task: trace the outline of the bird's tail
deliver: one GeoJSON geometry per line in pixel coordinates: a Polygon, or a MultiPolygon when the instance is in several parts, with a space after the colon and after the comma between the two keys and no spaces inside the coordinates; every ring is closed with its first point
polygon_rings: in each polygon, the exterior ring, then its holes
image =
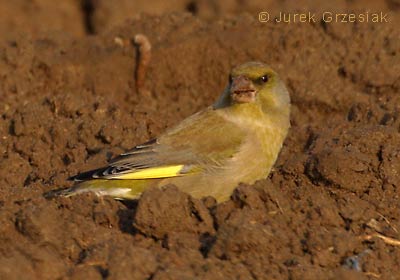
{"type": "Polygon", "coordinates": [[[111,180],[101,179],[90,180],[81,182],[69,188],[59,189],[50,191],[44,194],[44,197],[48,199],[61,196],[68,197],[81,193],[88,192],[94,192],[96,195],[101,196],[106,195],[114,197],[116,199],[134,199],[138,198],[145,189],[151,185],[152,185],[156,182],[153,180],[123,180],[115,179],[111,180]]]}
{"type": "Polygon", "coordinates": [[[52,190],[45,193],[43,195],[46,199],[50,199],[61,196],[65,197],[69,197],[77,194],[83,192],[83,190],[79,191],[79,185],[78,185],[71,187],[67,188],[52,190]]]}

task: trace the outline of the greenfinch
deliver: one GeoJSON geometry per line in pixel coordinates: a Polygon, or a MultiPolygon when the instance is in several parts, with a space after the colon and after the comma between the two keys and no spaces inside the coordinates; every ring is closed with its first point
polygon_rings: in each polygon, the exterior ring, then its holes
{"type": "Polygon", "coordinates": [[[212,195],[219,203],[227,200],[236,186],[240,183],[252,184],[257,180],[267,177],[278,156],[290,126],[290,99],[288,91],[279,76],[266,64],[259,62],[248,62],[233,69],[230,74],[228,84],[216,102],[211,106],[189,117],[176,126],[167,130],[157,138],[137,146],[113,159],[108,166],[82,173],[71,178],[77,182],[73,187],[59,191],[59,195],[68,196],[89,191],[102,195],[108,195],[118,199],[137,199],[148,187],[167,187],[171,184],[196,198],[212,195]]]}

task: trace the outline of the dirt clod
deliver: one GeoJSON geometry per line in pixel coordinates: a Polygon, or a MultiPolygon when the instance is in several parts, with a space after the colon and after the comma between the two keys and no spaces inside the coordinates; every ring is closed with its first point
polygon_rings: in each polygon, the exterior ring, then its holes
{"type": "Polygon", "coordinates": [[[400,31],[398,27],[399,1],[269,1],[174,1],[167,6],[161,1],[98,0],[94,1],[27,1],[0,1],[0,170],[0,279],[382,279],[397,279],[399,274],[400,186],[400,31]],[[150,189],[136,202],[122,202],[88,193],[68,198],[43,199],[43,193],[72,185],[65,179],[77,173],[106,164],[113,156],[156,136],[195,112],[211,104],[225,87],[231,67],[250,60],[261,60],[271,65],[280,75],[291,93],[291,128],[271,175],[251,186],[240,184],[227,202],[219,204],[212,198],[195,199],[172,186],[162,189],[150,189]],[[269,11],[271,19],[282,11],[298,12],[298,4],[303,10],[321,14],[325,11],[350,12],[388,12],[390,22],[323,23],[320,18],[314,23],[259,23],[258,12],[269,11]],[[152,46],[152,56],[138,89],[135,71],[139,58],[132,40],[138,34],[145,34],[152,46]],[[144,87],[148,95],[140,94],[144,87]]]}

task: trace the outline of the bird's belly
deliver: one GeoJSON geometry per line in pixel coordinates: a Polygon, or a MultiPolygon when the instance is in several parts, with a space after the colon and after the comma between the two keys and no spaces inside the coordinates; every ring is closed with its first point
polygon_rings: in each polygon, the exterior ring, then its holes
{"type": "Polygon", "coordinates": [[[275,139],[266,145],[250,142],[243,146],[240,152],[220,167],[216,167],[210,170],[194,174],[179,177],[169,178],[162,181],[162,185],[173,184],[183,191],[191,195],[196,198],[201,198],[205,196],[213,196],[218,202],[222,202],[228,199],[234,190],[240,183],[251,184],[260,179],[267,177],[278,155],[281,145],[280,139],[275,139]],[[259,145],[258,147],[254,145],[259,145]]]}

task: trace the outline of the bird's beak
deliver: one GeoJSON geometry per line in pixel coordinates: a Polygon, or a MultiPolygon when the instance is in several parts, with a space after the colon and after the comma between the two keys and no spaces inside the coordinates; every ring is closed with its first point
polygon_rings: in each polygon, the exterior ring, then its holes
{"type": "Polygon", "coordinates": [[[239,103],[247,103],[254,102],[255,100],[256,94],[256,90],[251,80],[247,77],[243,75],[240,75],[233,78],[230,89],[230,94],[233,101],[239,103]]]}

